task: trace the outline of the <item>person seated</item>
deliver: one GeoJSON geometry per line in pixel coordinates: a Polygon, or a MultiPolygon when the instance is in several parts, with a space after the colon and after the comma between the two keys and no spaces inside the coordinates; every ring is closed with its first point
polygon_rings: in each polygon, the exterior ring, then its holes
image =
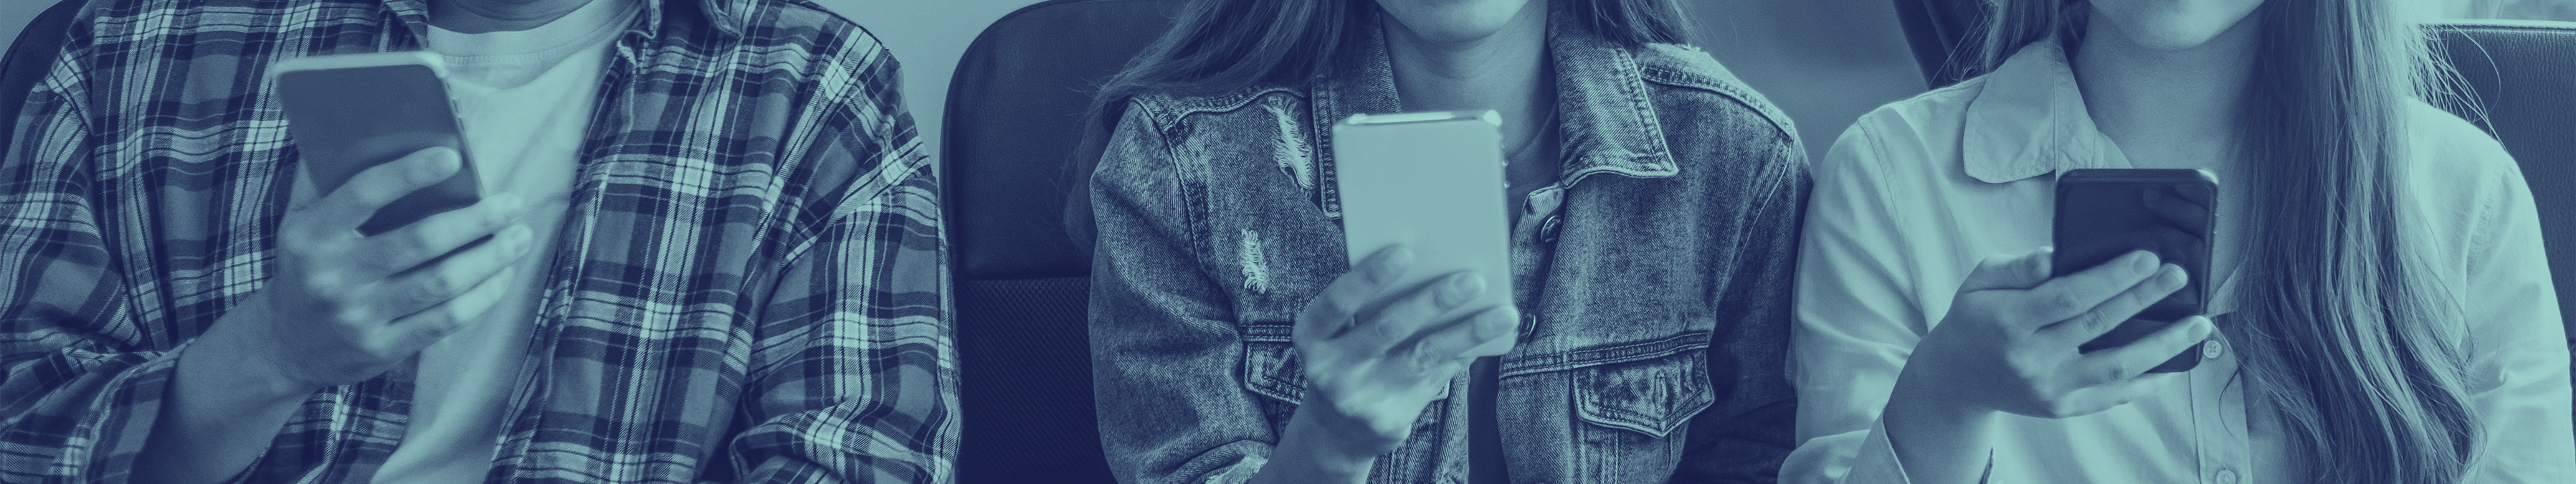
{"type": "Polygon", "coordinates": [[[2486,132],[2430,104],[2434,72],[2424,36],[2381,0],[1998,0],[1976,78],[1878,109],[1847,130],[1820,164],[1801,254],[1793,367],[1801,402],[1800,447],[1784,467],[1782,481],[1800,483],[2560,483],[2576,472],[2576,436],[2570,429],[2569,355],[2531,193],[2515,161],[2486,132]],[[2142,192],[2140,203],[2180,230],[2182,244],[2208,247],[2208,257],[2113,249],[2110,263],[2060,267],[2051,248],[2060,176],[2085,168],[2203,170],[2221,183],[2207,194],[2142,192]],[[2141,314],[2170,295],[2196,302],[2202,314],[2167,318],[2141,314]],[[2136,341],[2096,349],[2085,344],[2133,322],[2148,322],[2136,341]],[[2178,357],[2197,366],[2184,371],[2150,372],[2178,357]],[[2208,267],[2195,291],[2186,265],[2208,267]]]}
{"type": "Polygon", "coordinates": [[[0,481],[194,483],[227,481],[429,483],[535,480],[592,482],[811,481],[948,482],[958,423],[936,182],[898,92],[896,62],[876,40],[845,19],[802,2],[691,0],[96,0],[77,17],[48,77],[30,95],[0,173],[0,329],[0,481]],[[365,170],[334,190],[317,190],[308,172],[321,161],[300,150],[265,71],[283,59],[419,49],[443,58],[467,151],[434,148],[365,170]],[[480,203],[365,236],[358,223],[398,198],[464,170],[469,159],[484,195],[480,203]]]}
{"type": "Polygon", "coordinates": [[[1808,186],[1803,150],[1787,118],[1703,51],[1685,45],[1680,3],[1668,0],[1307,1],[1303,0],[1202,0],[1191,4],[1176,26],[1103,90],[1095,134],[1106,140],[1087,188],[1097,230],[1090,327],[1099,420],[1111,468],[1125,482],[1770,482],[1788,449],[1794,403],[1782,369],[1798,213],[1808,186]],[[1346,246],[1332,126],[1355,114],[1498,111],[1505,200],[1493,215],[1508,227],[1509,273],[1437,272],[1423,267],[1439,247],[1400,247],[1351,261],[1346,246]],[[1470,357],[1469,349],[1510,345],[1499,357],[1470,357]]]}

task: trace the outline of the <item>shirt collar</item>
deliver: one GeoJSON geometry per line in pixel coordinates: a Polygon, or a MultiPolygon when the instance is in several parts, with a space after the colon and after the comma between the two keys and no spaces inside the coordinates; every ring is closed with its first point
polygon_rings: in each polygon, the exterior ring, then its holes
{"type": "MultiPolygon", "coordinates": [[[[740,30],[731,16],[746,9],[732,4],[736,2],[753,0],[634,0],[643,4],[641,30],[648,32],[659,31],[666,11],[664,3],[669,2],[692,2],[698,12],[706,16],[709,23],[718,31],[727,35],[740,35],[740,30]]],[[[404,30],[411,34],[413,39],[426,39],[428,26],[425,0],[382,0],[404,30]]]]}
{"type": "Polygon", "coordinates": [[[1962,157],[1967,175],[1986,183],[2005,183],[2070,169],[2085,168],[2130,167],[2130,163],[2092,121],[2068,61],[2067,53],[2056,40],[2043,40],[2022,48],[1983,80],[1983,86],[1967,108],[1962,157]]]}
{"type": "MultiPolygon", "coordinates": [[[[1571,186],[1582,177],[1596,173],[1615,173],[1639,178],[1670,177],[1679,171],[1666,143],[1635,53],[1617,42],[1599,36],[1571,20],[1573,16],[1560,10],[1550,14],[1548,44],[1555,67],[1560,144],[1567,155],[1561,171],[1562,186],[1571,186]]],[[[1382,30],[1372,18],[1359,44],[1343,62],[1312,80],[1314,126],[1330,126],[1353,114],[1398,112],[1402,109],[1393,83],[1391,63],[1382,30]]]]}

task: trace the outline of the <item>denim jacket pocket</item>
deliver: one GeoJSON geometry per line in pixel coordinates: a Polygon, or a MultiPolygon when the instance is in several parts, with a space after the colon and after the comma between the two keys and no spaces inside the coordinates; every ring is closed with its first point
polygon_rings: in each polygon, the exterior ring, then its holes
{"type": "Polygon", "coordinates": [[[1290,336],[1294,322],[1263,322],[1244,325],[1242,335],[1245,346],[1244,367],[1242,371],[1246,388],[1252,392],[1291,406],[1301,403],[1305,383],[1302,373],[1302,366],[1296,357],[1296,351],[1290,336]]]}
{"type": "Polygon", "coordinates": [[[1594,425],[1637,432],[1653,438],[1663,438],[1711,405],[1714,401],[1705,351],[1693,350],[1657,358],[1608,364],[1574,370],[1578,414],[1581,419],[1594,425]]]}

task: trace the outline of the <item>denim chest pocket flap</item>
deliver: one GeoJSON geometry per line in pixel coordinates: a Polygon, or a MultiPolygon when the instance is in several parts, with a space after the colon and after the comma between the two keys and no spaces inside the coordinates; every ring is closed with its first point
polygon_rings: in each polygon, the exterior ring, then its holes
{"type": "Polygon", "coordinates": [[[1583,421],[1603,427],[1633,431],[1657,438],[1664,437],[1710,406],[1714,402],[1705,350],[1688,350],[1654,358],[1592,366],[1573,370],[1578,415],[1583,421]]]}

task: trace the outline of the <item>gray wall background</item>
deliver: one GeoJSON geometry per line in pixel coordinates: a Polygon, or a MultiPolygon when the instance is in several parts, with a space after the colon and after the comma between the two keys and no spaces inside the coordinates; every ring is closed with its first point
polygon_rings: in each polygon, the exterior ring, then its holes
{"type": "MultiPolygon", "coordinates": [[[[1820,156],[1844,126],[1877,105],[1907,97],[1923,89],[1888,0],[1690,0],[1700,26],[1698,42],[1795,119],[1812,152],[1820,156]]],[[[904,64],[903,90],[927,145],[935,153],[946,90],[952,69],[968,44],[985,26],[1009,12],[1038,0],[813,0],[860,23],[883,40],[904,64]]],[[[0,38],[13,42],[25,22],[51,4],[53,0],[0,0],[0,38]]]]}
{"type": "MultiPolygon", "coordinates": [[[[1842,129],[1874,107],[1922,92],[1921,77],[1906,48],[1890,0],[1686,0],[1700,26],[1697,42],[1794,118],[1813,156],[1821,156],[1842,129]]],[[[968,44],[987,25],[1011,11],[1038,0],[812,0],[861,23],[882,39],[904,64],[903,89],[928,149],[935,155],[946,91],[951,72],[968,44]]],[[[2576,19],[2576,0],[2425,0],[2416,4],[2424,15],[2436,17],[2495,17],[2576,19]]],[[[13,41],[25,22],[55,0],[0,0],[0,41],[13,41]]]]}

